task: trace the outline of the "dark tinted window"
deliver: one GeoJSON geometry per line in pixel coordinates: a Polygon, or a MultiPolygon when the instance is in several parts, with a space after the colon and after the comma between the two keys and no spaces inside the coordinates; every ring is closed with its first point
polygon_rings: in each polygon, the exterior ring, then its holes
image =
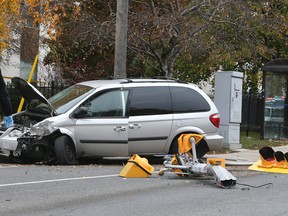
{"type": "Polygon", "coordinates": [[[194,90],[189,88],[179,87],[171,87],[172,100],[174,113],[179,113],[208,111],[210,110],[210,106],[203,96],[194,90]]]}
{"type": "Polygon", "coordinates": [[[172,111],[172,106],[170,92],[168,87],[140,87],[138,88],[133,88],[130,100],[131,101],[130,108],[130,116],[147,115],[165,114],[173,112],[172,111]]]}

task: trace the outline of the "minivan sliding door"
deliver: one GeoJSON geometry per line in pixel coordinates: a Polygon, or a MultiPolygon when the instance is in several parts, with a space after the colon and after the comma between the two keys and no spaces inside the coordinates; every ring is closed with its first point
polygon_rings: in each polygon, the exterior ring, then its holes
{"type": "Polygon", "coordinates": [[[129,120],[128,125],[129,129],[128,134],[128,140],[129,152],[130,154],[139,153],[144,154],[157,153],[161,153],[166,146],[168,137],[170,133],[173,119],[171,98],[169,88],[168,86],[153,86],[147,87],[134,87],[130,89],[130,93],[129,100],[130,104],[129,109],[129,120]]]}

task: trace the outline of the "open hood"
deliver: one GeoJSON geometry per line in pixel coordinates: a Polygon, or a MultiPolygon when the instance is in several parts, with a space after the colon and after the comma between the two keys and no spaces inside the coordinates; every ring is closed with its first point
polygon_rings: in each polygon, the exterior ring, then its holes
{"type": "Polygon", "coordinates": [[[36,88],[25,80],[19,77],[13,77],[11,80],[16,90],[18,90],[20,95],[23,97],[28,104],[27,109],[30,110],[38,111],[42,113],[50,114],[55,113],[55,111],[51,104],[49,102],[36,88]]]}

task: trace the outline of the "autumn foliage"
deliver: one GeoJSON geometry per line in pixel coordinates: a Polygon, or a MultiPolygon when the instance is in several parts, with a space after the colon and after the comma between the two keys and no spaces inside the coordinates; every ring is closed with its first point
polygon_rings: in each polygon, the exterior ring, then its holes
{"type": "Polygon", "coordinates": [[[19,11],[20,6],[19,4],[19,0],[8,0],[10,1],[4,0],[0,0],[0,6],[1,4],[0,11],[0,52],[1,54],[3,50],[7,48],[8,44],[11,39],[11,29],[15,24],[15,23],[17,20],[18,19],[20,10],[19,11]]]}
{"type": "MultiPolygon", "coordinates": [[[[258,77],[256,72],[260,70],[262,65],[274,58],[288,58],[287,44],[288,0],[246,1],[238,0],[129,0],[128,27],[127,77],[141,77],[164,76],[196,83],[208,79],[212,73],[219,69],[226,70],[237,70],[245,72],[247,80],[252,83],[249,88],[253,90],[252,84],[258,82],[258,77]]],[[[31,20],[32,27],[42,23],[50,37],[45,41],[51,50],[45,59],[45,63],[54,66],[53,70],[59,72],[63,78],[78,81],[108,77],[113,74],[116,13],[116,0],[83,0],[79,1],[63,0],[0,0],[0,53],[9,46],[14,30],[19,30],[28,23],[27,17],[23,16],[23,10],[31,20]]],[[[255,85],[254,89],[259,89],[255,85]]]]}
{"type": "Polygon", "coordinates": [[[11,42],[13,33],[16,34],[20,32],[25,27],[36,27],[42,24],[46,27],[47,32],[51,39],[55,39],[57,35],[61,32],[57,25],[61,17],[65,17],[67,9],[74,12],[69,14],[77,17],[79,12],[79,8],[77,4],[70,0],[6,0],[0,0],[0,54],[8,47],[10,42],[11,42]]]}

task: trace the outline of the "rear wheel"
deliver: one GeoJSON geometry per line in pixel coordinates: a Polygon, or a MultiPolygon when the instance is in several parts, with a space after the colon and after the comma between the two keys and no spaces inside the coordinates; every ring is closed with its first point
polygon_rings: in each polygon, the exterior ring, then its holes
{"type": "Polygon", "coordinates": [[[176,136],[178,137],[176,138],[173,140],[169,150],[169,154],[177,154],[178,152],[178,138],[180,136],[176,136]]]}
{"type": "Polygon", "coordinates": [[[76,152],[73,143],[70,138],[64,135],[59,137],[55,140],[55,152],[57,160],[60,163],[58,164],[67,165],[73,165],[78,163],[78,161],[76,159],[76,152]]]}
{"type": "MultiPolygon", "coordinates": [[[[196,147],[196,151],[198,159],[202,158],[205,154],[209,152],[210,150],[207,144],[203,138],[202,140],[199,140],[201,141],[197,143],[196,147]]],[[[177,154],[178,152],[178,138],[183,134],[179,134],[181,135],[176,136],[172,142],[169,150],[169,154],[177,154]]],[[[188,134],[190,133],[186,133],[184,134],[188,134]]],[[[192,149],[190,152],[192,153],[192,149]]]]}
{"type": "MultiPolygon", "coordinates": [[[[176,163],[172,165],[185,165],[183,164],[179,161],[180,154],[179,156],[178,152],[179,154],[178,147],[178,139],[180,136],[180,135],[176,137],[175,136],[174,140],[173,140],[169,150],[169,154],[174,154],[176,157],[176,161],[175,161],[176,163]]],[[[174,171],[178,173],[177,175],[184,177],[189,175],[188,171],[183,169],[174,169],[174,171]],[[178,174],[180,173],[182,172],[182,174],[178,174]]]]}

